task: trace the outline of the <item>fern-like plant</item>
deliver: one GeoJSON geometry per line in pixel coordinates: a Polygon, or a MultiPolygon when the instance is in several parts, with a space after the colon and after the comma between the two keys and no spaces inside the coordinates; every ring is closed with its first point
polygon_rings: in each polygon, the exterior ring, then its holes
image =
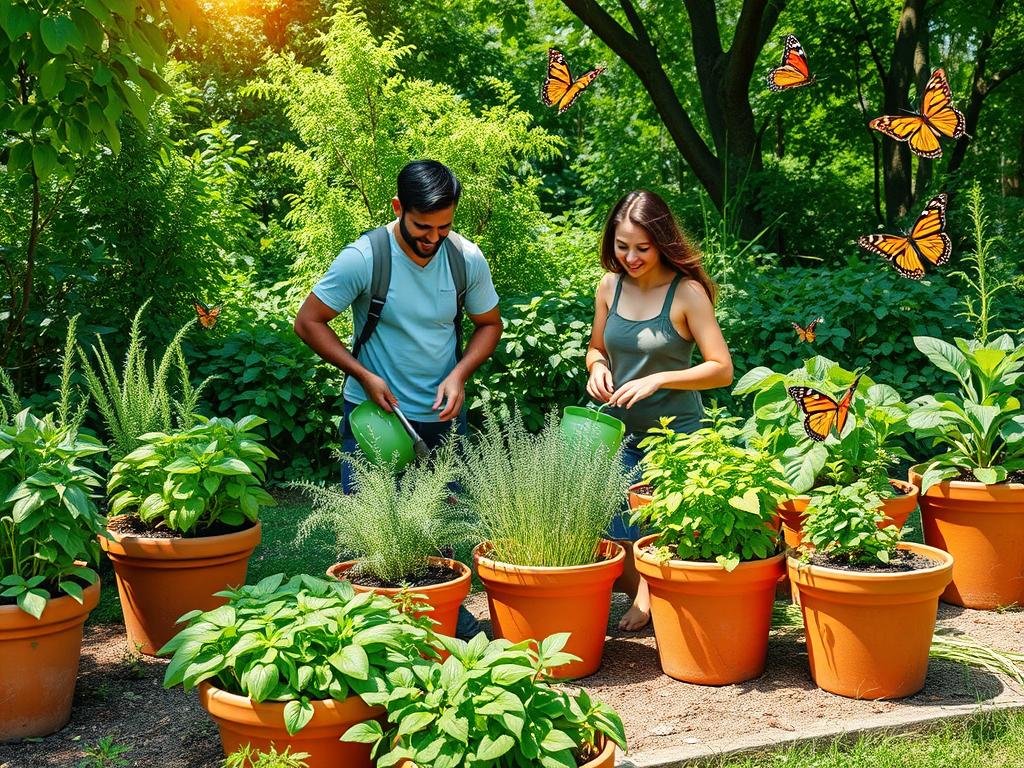
{"type": "Polygon", "coordinates": [[[615,513],[621,508],[628,484],[620,453],[588,450],[584,441],[566,441],[556,411],[548,414],[543,428],[536,436],[529,433],[517,409],[503,426],[491,412],[485,415],[484,428],[465,451],[461,476],[467,503],[479,520],[479,538],[492,542],[492,559],[513,565],[558,567],[595,563],[600,543],[615,513]]]}
{"type": "Polygon", "coordinates": [[[150,367],[142,331],[142,318],[149,300],[137,312],[132,323],[128,348],[122,369],[119,373],[100,337],[92,348],[96,363],[95,368],[83,350],[79,351],[89,392],[106,425],[110,437],[112,458],[116,460],[130,453],[140,445],[139,436],[152,432],[169,432],[176,426],[186,429],[195,424],[195,410],[199,395],[213,377],[209,377],[197,387],[192,388],[181,348],[181,342],[191,326],[191,321],[182,327],[168,344],[159,363],[150,367]],[[182,401],[172,399],[168,384],[171,366],[177,362],[181,377],[182,401]]]}
{"type": "Polygon", "coordinates": [[[321,486],[310,483],[294,483],[313,498],[313,510],[299,526],[299,541],[306,541],[318,528],[333,532],[340,557],[358,560],[353,572],[370,574],[384,583],[396,586],[428,569],[427,557],[438,555],[442,547],[459,545],[469,541],[473,528],[465,511],[452,504],[450,485],[456,478],[456,442],[454,437],[445,442],[434,454],[428,464],[411,466],[397,481],[390,467],[373,465],[360,454],[347,455],[343,458],[353,464],[355,493],[347,495],[337,486],[321,486]]]}

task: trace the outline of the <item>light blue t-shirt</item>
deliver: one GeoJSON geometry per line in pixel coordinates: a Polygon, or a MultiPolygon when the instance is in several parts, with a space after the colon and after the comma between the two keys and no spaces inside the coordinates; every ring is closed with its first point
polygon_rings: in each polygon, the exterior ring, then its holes
{"type": "MultiPolygon", "coordinates": [[[[360,351],[359,360],[364,366],[387,382],[404,413],[415,421],[438,421],[438,412],[432,409],[438,386],[457,364],[454,319],[457,308],[455,284],[448,265],[447,241],[425,267],[418,266],[400,248],[395,239],[392,225],[389,239],[391,246],[391,275],[387,299],[375,332],[360,351]]],[[[325,304],[339,314],[352,305],[356,339],[367,319],[372,275],[372,252],[369,237],[364,235],[341,251],[323,277],[311,291],[325,304]]],[[[466,262],[467,286],[464,307],[467,314],[482,314],[494,308],[498,301],[487,262],[475,244],[453,233],[450,237],[457,237],[466,262]]],[[[367,399],[359,382],[349,375],[344,386],[344,399],[357,404],[367,399]]]]}

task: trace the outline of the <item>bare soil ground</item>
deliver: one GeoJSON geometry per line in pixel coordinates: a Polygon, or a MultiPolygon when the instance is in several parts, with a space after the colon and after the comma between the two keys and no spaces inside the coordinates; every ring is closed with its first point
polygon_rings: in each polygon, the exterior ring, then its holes
{"type": "MultiPolygon", "coordinates": [[[[602,670],[579,684],[616,708],[625,722],[632,759],[642,763],[675,746],[714,752],[728,750],[731,744],[811,733],[818,735],[905,721],[909,714],[943,713],[951,706],[1024,700],[1024,693],[1004,678],[933,659],[926,687],[920,694],[899,702],[854,701],[819,691],[810,679],[804,647],[799,633],[778,633],[772,638],[766,675],[745,684],[721,687],[702,687],[674,681],[661,673],[652,629],[629,635],[614,628],[627,603],[624,596],[615,596],[602,670]]],[[[220,768],[222,756],[216,729],[198,705],[195,694],[161,688],[165,661],[130,656],[121,625],[87,626],[72,720],[62,732],[33,743],[0,745],[0,768],[76,768],[85,752],[105,735],[132,749],[123,756],[128,765],[167,768],[220,768]]],[[[961,631],[1002,650],[1024,650],[1024,612],[988,613],[941,606],[939,624],[961,631]]],[[[483,620],[487,617],[486,597],[477,592],[469,598],[470,609],[483,620]]]]}

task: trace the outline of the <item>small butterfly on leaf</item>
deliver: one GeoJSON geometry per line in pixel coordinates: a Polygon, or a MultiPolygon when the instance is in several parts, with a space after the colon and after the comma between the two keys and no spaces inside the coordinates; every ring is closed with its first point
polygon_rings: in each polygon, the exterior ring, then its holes
{"type": "Polygon", "coordinates": [[[805,416],[803,425],[805,432],[812,441],[821,442],[827,438],[834,428],[840,437],[846,424],[853,398],[862,374],[858,374],[842,398],[838,402],[830,396],[810,387],[800,386],[788,387],[788,393],[795,401],[805,416]]]}
{"type": "Polygon", "coordinates": [[[816,340],[815,328],[817,324],[824,322],[824,317],[817,317],[809,323],[805,329],[795,322],[791,323],[801,342],[812,343],[816,340]]]}
{"type": "Polygon", "coordinates": [[[933,73],[922,94],[919,113],[902,116],[883,116],[869,121],[869,127],[882,133],[897,141],[907,142],[911,150],[920,157],[931,159],[941,157],[942,151],[939,141],[940,135],[959,140],[965,133],[965,118],[952,104],[952,93],[942,68],[933,73]]]}
{"type": "Polygon", "coordinates": [[[785,44],[781,65],[770,70],[766,77],[769,89],[774,92],[782,91],[809,85],[816,82],[815,78],[810,74],[808,61],[805,53],[798,39],[792,35],[788,35],[785,39],[785,44]]]}
{"type": "Polygon", "coordinates": [[[599,67],[586,73],[577,79],[572,77],[568,64],[563,54],[554,48],[550,48],[548,52],[548,68],[541,92],[541,99],[544,104],[549,107],[557,105],[559,115],[565,112],[598,75],[605,71],[605,67],[599,67]]]}
{"type": "Polygon", "coordinates": [[[924,264],[926,260],[939,267],[949,261],[952,249],[951,240],[945,232],[947,196],[941,193],[930,200],[909,232],[901,236],[886,234],[873,234],[860,237],[857,242],[863,249],[887,259],[904,278],[919,280],[925,276],[924,264]]]}
{"type": "Polygon", "coordinates": [[[194,300],[193,305],[197,314],[198,321],[204,329],[208,330],[213,329],[216,324],[222,309],[222,305],[218,305],[211,307],[198,300],[194,300]]]}

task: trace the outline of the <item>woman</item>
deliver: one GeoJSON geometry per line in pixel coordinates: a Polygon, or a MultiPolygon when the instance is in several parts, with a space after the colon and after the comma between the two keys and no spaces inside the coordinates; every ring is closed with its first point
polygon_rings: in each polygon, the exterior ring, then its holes
{"type": "MultiPolygon", "coordinates": [[[[596,291],[594,326],[586,360],[589,375],[587,390],[592,399],[609,405],[605,412],[624,421],[628,435],[623,459],[636,474],[643,453],[636,446],[648,429],[658,425],[661,416],[674,416],[673,429],[689,432],[700,428],[704,412],[699,390],[728,386],[734,377],[731,357],[714,313],[716,287],[702,267],[701,255],[679,227],[668,205],[655,193],[640,190],[625,195],[612,210],[605,227],[601,247],[601,262],[606,272],[596,291]],[[704,361],[691,367],[691,353],[696,344],[704,361]]],[[[619,586],[634,598],[632,606],[619,622],[620,629],[634,631],[645,627],[650,619],[650,601],[647,585],[636,572],[631,543],[641,536],[637,526],[629,526],[627,513],[619,513],[609,534],[627,547],[626,567],[619,586]]]]}

